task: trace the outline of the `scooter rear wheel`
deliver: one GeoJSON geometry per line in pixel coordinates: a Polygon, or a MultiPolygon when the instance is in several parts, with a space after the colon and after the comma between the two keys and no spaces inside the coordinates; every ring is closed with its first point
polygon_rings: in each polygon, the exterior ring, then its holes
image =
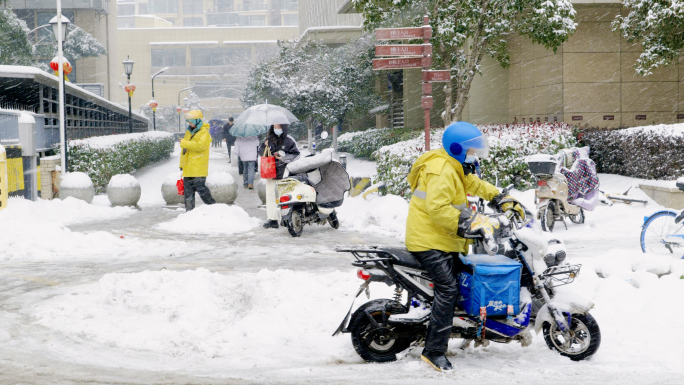
{"type": "Polygon", "coordinates": [[[555,203],[552,199],[548,204],[541,212],[541,222],[542,230],[552,232],[554,227],[555,221],[555,203]]]}
{"type": "Polygon", "coordinates": [[[331,226],[332,228],[337,229],[339,228],[339,219],[338,219],[335,211],[334,211],[329,215],[328,220],[328,222],[331,226]]]}
{"type": "Polygon", "coordinates": [[[580,224],[584,223],[585,219],[583,208],[580,208],[580,212],[576,215],[568,215],[569,218],[573,223],[580,224]]]}
{"type": "Polygon", "coordinates": [[[290,219],[286,221],[286,225],[291,236],[296,237],[302,236],[303,228],[303,222],[301,212],[297,210],[294,210],[291,215],[290,219]]]}

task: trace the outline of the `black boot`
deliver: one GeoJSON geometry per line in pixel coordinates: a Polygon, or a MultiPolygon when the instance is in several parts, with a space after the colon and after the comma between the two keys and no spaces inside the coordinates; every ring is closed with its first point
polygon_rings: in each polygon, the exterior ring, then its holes
{"type": "Polygon", "coordinates": [[[263,227],[266,228],[278,228],[279,226],[277,221],[275,220],[269,220],[263,224],[263,227]]]}
{"type": "Polygon", "coordinates": [[[424,350],[421,356],[421,359],[434,367],[437,371],[448,371],[453,369],[453,367],[449,360],[446,357],[444,353],[433,353],[429,351],[424,350]]]}

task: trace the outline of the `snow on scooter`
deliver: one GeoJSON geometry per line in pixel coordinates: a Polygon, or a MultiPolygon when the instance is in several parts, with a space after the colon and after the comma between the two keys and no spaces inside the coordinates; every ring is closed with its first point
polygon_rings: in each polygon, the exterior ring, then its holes
{"type": "MultiPolygon", "coordinates": [[[[548,242],[527,209],[526,220],[522,220],[513,210],[503,213],[500,207],[489,204],[495,213],[487,215],[500,225],[481,231],[474,254],[460,257],[468,268],[460,274],[458,306],[454,314],[451,337],[464,339],[462,349],[474,341],[475,347],[488,345],[490,341],[505,343],[518,340],[524,347],[531,344],[531,324],[537,333],[542,330],[547,346],[576,361],[588,358],[598,350],[601,338],[599,326],[589,312],[593,305],[592,301],[564,292],[559,292],[554,288],[573,282],[582,266],[562,263],[566,255],[557,241],[548,242]],[[534,263],[545,270],[535,273],[534,263]],[[489,254],[480,254],[484,250],[489,254]]],[[[335,333],[351,333],[352,344],[359,355],[368,362],[381,362],[394,361],[399,353],[424,342],[430,306],[434,298],[432,279],[418,260],[404,248],[376,246],[337,247],[337,252],[351,252],[357,260],[351,264],[358,267],[357,276],[364,281],[357,292],[354,301],[364,290],[369,297],[369,283],[379,281],[395,288],[394,298],[370,300],[352,313],[354,303],[335,333]],[[415,311],[415,305],[425,307],[428,311],[415,311]],[[407,292],[406,302],[402,303],[403,291],[407,292]],[[411,310],[419,317],[407,317],[411,310]]],[[[509,186],[504,191],[504,195],[513,187],[509,186]]]]}
{"type": "Polygon", "coordinates": [[[288,164],[284,174],[284,179],[277,181],[277,186],[279,199],[278,204],[281,210],[282,223],[293,237],[301,236],[304,224],[318,224],[323,225],[328,223],[335,229],[339,228],[339,222],[335,209],[343,203],[344,195],[351,187],[349,175],[339,162],[332,159],[333,151],[323,151],[322,153],[298,159],[288,164]]]}

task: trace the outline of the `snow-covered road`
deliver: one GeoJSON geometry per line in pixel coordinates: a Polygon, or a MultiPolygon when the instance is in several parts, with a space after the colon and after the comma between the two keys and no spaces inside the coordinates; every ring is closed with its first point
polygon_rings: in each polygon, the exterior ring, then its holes
{"type": "MultiPolygon", "coordinates": [[[[531,346],[493,344],[486,348],[460,350],[457,339],[450,344],[449,355],[457,370],[450,373],[437,373],[418,360],[419,349],[398,362],[380,365],[364,363],[354,352],[349,336],[330,336],[342,319],[359,284],[349,256],[332,250],[338,244],[401,244],[407,204],[398,197],[376,197],[368,201],[348,198],[340,209],[341,230],[323,226],[306,226],[302,238],[291,238],[286,229],[266,230],[259,226],[266,216],[255,191],[241,189],[235,206],[203,206],[199,200],[193,217],[180,210],[164,209],[159,188],[165,177],[177,170],[178,153],[169,160],[140,171],[137,176],[143,189],[141,210],[109,207],[105,196],[98,196],[92,206],[78,201],[29,202],[13,199],[0,216],[0,384],[55,384],[88,383],[165,384],[430,384],[441,383],[496,384],[504,383],[557,384],[681,384],[684,377],[684,309],[679,305],[684,294],[684,262],[667,257],[643,256],[637,240],[643,216],[658,208],[655,203],[597,207],[582,225],[568,224],[568,230],[558,223],[554,234],[566,242],[570,261],[583,264],[582,274],[572,287],[597,303],[593,313],[602,330],[602,346],[589,361],[573,362],[547,349],[542,337],[536,335],[531,346]],[[178,232],[177,220],[188,223],[188,232],[178,232]]],[[[237,178],[237,168],[228,164],[225,148],[212,148],[210,172],[228,171],[237,178]]],[[[604,191],[621,191],[636,181],[610,175],[600,175],[604,191]]],[[[391,289],[381,284],[371,286],[371,298],[388,297],[391,289]]],[[[529,192],[516,194],[525,204],[532,206],[533,195],[529,192]]],[[[354,171],[373,166],[352,160],[354,171]]]]}

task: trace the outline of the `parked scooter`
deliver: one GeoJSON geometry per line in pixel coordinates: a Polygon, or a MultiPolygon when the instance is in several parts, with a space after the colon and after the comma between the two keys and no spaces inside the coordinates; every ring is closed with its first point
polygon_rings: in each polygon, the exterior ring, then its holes
{"type": "MultiPolygon", "coordinates": [[[[536,332],[542,331],[547,346],[574,361],[586,359],[598,350],[601,338],[599,326],[589,312],[593,305],[591,301],[567,293],[556,295],[555,287],[571,283],[579,273],[581,266],[564,263],[565,253],[558,241],[547,242],[529,212],[524,221],[512,210],[503,214],[501,207],[490,204],[495,213],[487,215],[500,226],[493,226],[489,235],[494,238],[501,255],[476,254],[488,245],[482,241],[473,255],[459,256],[470,269],[459,274],[460,294],[451,329],[451,338],[463,338],[463,349],[475,341],[475,347],[488,345],[490,341],[505,343],[517,340],[523,346],[530,346],[532,337],[529,331],[532,326],[536,332]],[[546,269],[540,273],[535,272],[535,264],[546,269]]],[[[429,312],[420,319],[396,316],[409,313],[409,308],[416,303],[429,308],[434,300],[434,291],[431,278],[419,260],[404,248],[376,246],[337,247],[338,252],[351,252],[357,260],[351,264],[358,267],[357,276],[364,281],[357,292],[356,299],[364,290],[369,297],[369,283],[379,281],[395,288],[394,298],[372,300],[362,305],[352,314],[353,305],[334,334],[350,332],[354,349],[365,360],[371,362],[394,361],[399,353],[425,341],[429,312]],[[403,291],[407,292],[406,302],[402,303],[403,291]]],[[[504,195],[513,187],[504,188],[504,195]]]]}
{"type": "Polygon", "coordinates": [[[556,221],[562,221],[567,228],[564,219],[568,218],[574,223],[579,224],[584,223],[585,219],[584,209],[579,206],[569,203],[568,199],[569,191],[567,179],[559,170],[560,166],[570,168],[574,160],[571,150],[564,150],[557,155],[538,154],[527,158],[526,161],[530,170],[537,182],[537,186],[535,190],[535,199],[537,210],[537,219],[541,221],[541,226],[544,231],[552,232],[556,221]]]}
{"type": "Polygon", "coordinates": [[[279,197],[278,204],[281,210],[282,223],[294,238],[302,235],[304,224],[329,224],[335,229],[339,228],[339,220],[334,209],[343,203],[344,195],[351,187],[349,175],[339,162],[332,159],[333,151],[323,151],[322,153],[301,158],[292,162],[287,165],[283,178],[276,183],[279,197]]]}

